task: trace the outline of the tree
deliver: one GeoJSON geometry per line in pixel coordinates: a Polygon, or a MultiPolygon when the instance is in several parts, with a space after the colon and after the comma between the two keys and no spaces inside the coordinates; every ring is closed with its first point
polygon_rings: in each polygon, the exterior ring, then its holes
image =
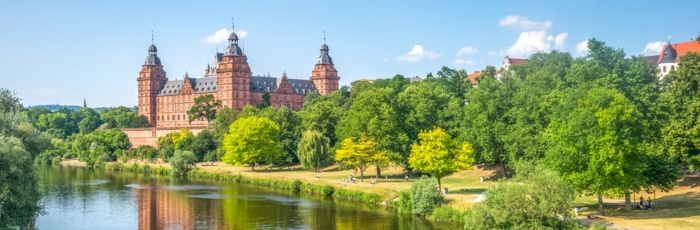
{"type": "Polygon", "coordinates": [[[216,118],[216,114],[218,109],[222,106],[220,100],[216,100],[212,94],[205,94],[207,95],[202,95],[195,98],[193,106],[187,112],[188,118],[188,122],[190,123],[195,120],[200,120],[203,118],[210,122],[216,118]]]}
{"type": "Polygon", "coordinates": [[[318,172],[320,167],[324,167],[330,164],[330,150],[329,139],[321,134],[320,132],[313,130],[308,130],[303,133],[298,145],[297,152],[298,158],[300,162],[304,168],[314,168],[315,171],[318,172]]]}
{"type": "Polygon", "coordinates": [[[271,105],[271,96],[269,92],[265,92],[262,97],[262,101],[257,106],[257,108],[261,109],[263,108],[270,107],[271,105]]]}
{"type": "Polygon", "coordinates": [[[172,166],[172,177],[185,177],[190,170],[192,165],[196,164],[196,158],[194,154],[190,151],[176,150],[172,159],[169,164],[172,166]]]}
{"type": "Polygon", "coordinates": [[[663,129],[663,143],[667,152],[680,161],[690,166],[694,169],[700,168],[700,124],[697,122],[700,117],[700,93],[697,88],[700,88],[700,54],[696,53],[689,53],[681,57],[678,70],[673,71],[664,78],[664,87],[663,100],[668,107],[668,122],[663,129]]]}
{"type": "Polygon", "coordinates": [[[134,128],[149,127],[148,119],[144,116],[139,116],[135,109],[136,108],[129,108],[124,106],[120,106],[115,108],[107,108],[100,110],[100,119],[104,123],[110,124],[105,128],[134,128]]]}
{"type": "Polygon", "coordinates": [[[366,135],[361,135],[361,137],[356,141],[351,138],[347,138],[341,142],[339,149],[336,150],[335,160],[346,165],[359,168],[361,175],[361,179],[363,182],[363,173],[372,163],[376,165],[383,164],[389,160],[387,156],[386,151],[382,151],[377,148],[378,143],[366,135]]]}
{"type": "MultiPolygon", "coordinates": [[[[377,142],[377,149],[381,151],[386,151],[389,156],[390,160],[398,165],[407,166],[409,137],[404,131],[400,119],[393,90],[389,88],[374,88],[358,94],[348,112],[347,116],[339,122],[336,132],[339,139],[344,139],[348,138],[359,139],[362,135],[366,135],[371,139],[377,142]]],[[[377,175],[381,177],[381,168],[387,165],[375,165],[377,168],[377,175]]]]}
{"type": "Polygon", "coordinates": [[[279,161],[284,155],[277,143],[280,130],[278,126],[270,119],[253,116],[251,117],[241,118],[235,121],[231,124],[229,134],[224,135],[223,147],[226,152],[222,159],[223,162],[231,164],[249,164],[254,171],[254,163],[259,162],[264,162],[273,163],[279,161]]]}
{"type": "Polygon", "coordinates": [[[21,99],[17,97],[15,92],[7,89],[1,88],[0,89],[0,113],[7,113],[11,111],[19,111],[23,110],[22,104],[20,103],[21,99]]]}
{"type": "Polygon", "coordinates": [[[419,135],[419,143],[412,144],[410,156],[408,160],[410,165],[415,169],[429,174],[436,178],[438,191],[441,191],[441,178],[448,174],[464,170],[471,168],[474,161],[472,155],[474,151],[470,143],[466,143],[460,144],[455,140],[441,128],[438,127],[430,131],[422,131],[419,135]]]}
{"type": "Polygon", "coordinates": [[[464,108],[464,124],[465,128],[461,139],[473,143],[476,151],[475,159],[479,162],[500,164],[501,169],[504,176],[506,175],[506,168],[508,165],[508,153],[506,148],[509,138],[509,128],[513,125],[514,121],[511,110],[514,108],[514,97],[519,90],[521,82],[519,78],[506,74],[499,80],[492,77],[483,77],[479,82],[477,88],[469,90],[466,96],[468,103],[464,108]]]}
{"type": "Polygon", "coordinates": [[[628,195],[630,190],[639,190],[647,180],[644,176],[646,153],[642,135],[643,131],[642,117],[634,105],[618,91],[613,89],[595,88],[590,90],[578,89],[573,89],[559,107],[555,111],[548,132],[548,136],[552,143],[547,155],[548,161],[553,168],[560,172],[565,180],[573,185],[576,190],[598,196],[599,214],[604,215],[602,196],[610,194],[623,194],[628,195]]]}
{"type": "Polygon", "coordinates": [[[428,216],[432,213],[434,209],[440,206],[445,203],[445,198],[439,190],[435,190],[435,186],[439,186],[439,182],[433,178],[423,178],[411,185],[410,196],[411,205],[410,209],[413,214],[424,216],[428,216]]]}
{"type": "Polygon", "coordinates": [[[42,210],[38,203],[41,197],[38,186],[38,176],[33,165],[34,161],[31,153],[25,150],[23,145],[19,138],[0,135],[0,191],[2,191],[2,195],[0,195],[0,228],[14,228],[21,229],[30,225],[36,214],[42,210]]]}

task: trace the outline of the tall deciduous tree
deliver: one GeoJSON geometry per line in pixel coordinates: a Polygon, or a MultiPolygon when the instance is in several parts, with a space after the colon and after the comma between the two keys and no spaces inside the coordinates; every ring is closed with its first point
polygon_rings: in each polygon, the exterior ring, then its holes
{"type": "Polygon", "coordinates": [[[439,127],[429,131],[422,131],[419,135],[419,143],[414,143],[411,148],[411,153],[409,159],[409,164],[413,168],[429,174],[437,179],[438,190],[441,190],[441,178],[451,173],[471,168],[474,161],[472,155],[474,151],[470,143],[465,143],[460,144],[442,129],[439,127]]]}
{"type": "Polygon", "coordinates": [[[700,54],[696,53],[690,53],[681,57],[679,68],[668,75],[664,78],[665,82],[663,100],[667,103],[669,120],[663,130],[663,141],[667,151],[682,162],[689,165],[695,169],[700,168],[700,123],[697,122],[700,117],[700,76],[700,54]]]}
{"type": "MultiPolygon", "coordinates": [[[[387,151],[391,161],[398,165],[407,166],[408,150],[409,137],[404,131],[399,118],[399,114],[397,110],[395,97],[392,89],[388,88],[374,88],[358,94],[353,103],[348,113],[347,117],[339,122],[336,132],[337,136],[341,139],[351,138],[358,139],[362,135],[366,135],[378,143],[377,148],[382,151],[387,151]]],[[[377,174],[381,176],[381,167],[377,167],[377,174]]]]}
{"type": "Polygon", "coordinates": [[[277,143],[280,130],[278,126],[270,119],[253,116],[250,117],[242,118],[235,121],[231,124],[229,133],[224,136],[223,148],[226,152],[222,159],[223,162],[231,164],[249,164],[254,171],[254,163],[259,162],[275,163],[286,155],[281,151],[277,143]]]}
{"type": "Polygon", "coordinates": [[[351,138],[347,138],[341,142],[339,149],[336,150],[335,160],[346,165],[359,168],[361,175],[361,179],[363,182],[364,171],[372,164],[378,165],[383,164],[389,160],[385,151],[377,149],[378,143],[366,135],[361,135],[361,137],[356,141],[351,138]]]}
{"type": "Polygon", "coordinates": [[[195,120],[201,119],[205,119],[209,122],[216,118],[216,114],[218,109],[222,106],[220,100],[216,100],[212,94],[207,94],[195,98],[193,106],[187,111],[188,117],[188,122],[190,123],[195,120]]]}
{"type": "Polygon", "coordinates": [[[569,93],[564,102],[556,109],[548,131],[548,136],[552,142],[552,146],[547,153],[550,164],[561,173],[564,179],[573,184],[576,189],[598,197],[599,214],[604,215],[602,196],[609,194],[619,195],[627,193],[631,190],[637,190],[643,186],[646,180],[644,176],[646,152],[644,150],[642,117],[632,102],[626,98],[619,91],[612,89],[594,88],[590,90],[580,89],[569,93]]]}
{"type": "Polygon", "coordinates": [[[313,168],[317,173],[319,170],[319,168],[324,167],[330,164],[330,148],[329,139],[319,132],[314,130],[308,130],[303,133],[301,138],[298,144],[297,152],[298,158],[300,162],[304,168],[313,168]]]}

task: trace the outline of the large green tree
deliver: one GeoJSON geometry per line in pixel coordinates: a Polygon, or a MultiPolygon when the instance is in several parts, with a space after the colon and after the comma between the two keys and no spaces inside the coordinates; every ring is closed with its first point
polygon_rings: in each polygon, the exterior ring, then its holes
{"type": "Polygon", "coordinates": [[[319,168],[324,167],[329,165],[331,157],[330,154],[330,143],[329,139],[319,132],[314,130],[308,130],[303,133],[298,145],[297,152],[298,158],[301,164],[305,168],[313,168],[317,173],[319,170],[319,168]]]}
{"type": "Polygon", "coordinates": [[[226,152],[222,159],[223,162],[231,164],[249,164],[254,171],[254,163],[259,162],[275,163],[280,161],[285,155],[278,145],[278,141],[280,129],[272,120],[254,116],[243,118],[238,119],[231,124],[229,133],[224,136],[223,148],[226,152]]]}
{"type": "Polygon", "coordinates": [[[698,123],[700,116],[700,79],[700,54],[696,53],[689,53],[681,57],[678,70],[673,71],[664,78],[664,89],[663,100],[668,106],[668,122],[663,129],[663,140],[665,148],[670,154],[680,161],[691,166],[694,169],[700,168],[700,123],[698,123]]]}
{"type": "Polygon", "coordinates": [[[207,95],[202,95],[195,98],[194,103],[191,108],[187,112],[188,118],[188,122],[190,123],[195,120],[199,120],[204,119],[210,122],[216,118],[217,109],[221,108],[221,101],[215,99],[213,94],[205,94],[207,95]]]}
{"type": "MultiPolygon", "coordinates": [[[[404,132],[397,109],[396,101],[393,90],[389,88],[374,88],[358,94],[353,103],[345,119],[339,121],[338,127],[336,131],[337,136],[343,140],[347,138],[359,139],[361,135],[366,135],[377,142],[377,148],[382,151],[387,151],[391,161],[398,165],[407,166],[409,140],[408,135],[404,132]]],[[[377,176],[381,175],[381,168],[377,167],[377,176]]]]}
{"type": "Polygon", "coordinates": [[[464,170],[471,168],[474,161],[472,155],[474,151],[470,143],[459,143],[455,140],[441,128],[438,127],[429,131],[422,131],[419,135],[419,142],[412,145],[410,156],[408,160],[412,168],[429,174],[437,179],[438,192],[441,190],[441,179],[448,174],[464,170]]]}
{"type": "Polygon", "coordinates": [[[599,214],[604,215],[602,198],[606,195],[628,194],[630,190],[639,190],[644,184],[646,180],[644,176],[646,154],[642,135],[644,130],[642,116],[633,103],[617,90],[601,88],[594,88],[589,90],[580,89],[571,91],[555,111],[548,133],[552,145],[547,154],[548,161],[557,170],[562,173],[564,180],[570,183],[578,190],[598,197],[599,214]]]}

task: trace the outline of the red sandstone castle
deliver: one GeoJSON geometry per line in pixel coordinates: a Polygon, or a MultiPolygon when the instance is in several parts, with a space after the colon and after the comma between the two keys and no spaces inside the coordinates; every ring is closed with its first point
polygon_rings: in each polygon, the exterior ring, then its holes
{"type": "Polygon", "coordinates": [[[295,110],[300,110],[307,94],[313,92],[324,95],[339,89],[339,77],[329,54],[329,49],[325,42],[321,47],[319,57],[309,80],[288,79],[285,72],[279,79],[268,76],[253,76],[247,61],[247,57],[238,45],[238,37],[233,31],[228,38],[229,44],[224,53],[217,52],[211,65],[207,66],[205,76],[201,78],[191,78],[187,75],[181,80],[169,80],[157,55],[157,47],[152,43],[148,50],[149,54],[146,59],[138,78],[138,114],[146,116],[153,127],[168,127],[203,126],[207,125],[207,120],[196,120],[189,124],[187,116],[187,112],[193,104],[195,98],[207,94],[213,95],[216,100],[220,100],[223,106],[241,111],[244,105],[256,105],[262,102],[262,98],[265,93],[269,93],[271,97],[271,104],[275,107],[285,106],[295,110]]]}

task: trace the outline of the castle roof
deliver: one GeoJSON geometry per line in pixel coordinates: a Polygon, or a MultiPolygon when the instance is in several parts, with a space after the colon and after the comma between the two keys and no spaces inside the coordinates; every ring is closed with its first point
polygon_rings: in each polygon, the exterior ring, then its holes
{"type": "MultiPolygon", "coordinates": [[[[267,76],[251,76],[250,81],[250,87],[251,92],[269,92],[271,93],[276,91],[280,84],[282,77],[278,78],[271,77],[267,76]]],[[[317,91],[314,84],[312,80],[292,79],[287,79],[289,85],[293,93],[298,94],[307,94],[312,91],[317,91]]]]}
{"type": "Polygon", "coordinates": [[[658,59],[657,63],[665,63],[670,60],[664,60],[664,54],[667,53],[669,54],[668,58],[674,58],[671,62],[677,62],[679,57],[684,55],[689,52],[693,52],[700,53],[700,42],[696,41],[689,41],[691,42],[686,42],[673,44],[669,44],[665,45],[662,49],[661,54],[658,59]],[[674,54],[676,55],[674,57],[669,56],[674,54]]]}

